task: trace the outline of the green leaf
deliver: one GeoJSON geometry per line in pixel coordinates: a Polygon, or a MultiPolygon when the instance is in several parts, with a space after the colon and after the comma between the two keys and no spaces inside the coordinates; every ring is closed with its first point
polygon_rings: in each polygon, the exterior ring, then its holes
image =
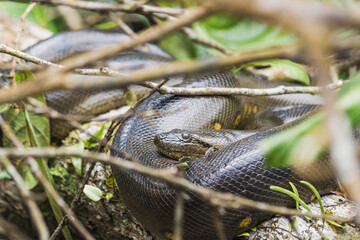
{"type": "Polygon", "coordinates": [[[135,94],[134,94],[132,90],[128,90],[123,96],[127,105],[130,106],[132,106],[136,104],[137,102],[137,98],[135,94]]]}
{"type": "MultiPolygon", "coordinates": [[[[32,128],[41,145],[39,146],[48,146],[50,141],[49,126],[49,122],[47,117],[42,116],[34,114],[25,113],[25,111],[14,106],[8,108],[4,115],[4,119],[6,123],[8,123],[21,143],[27,147],[35,146],[31,142],[31,133],[29,130],[29,122],[36,127],[32,128]]],[[[23,178],[26,185],[31,189],[35,187],[38,182],[25,162],[20,164],[20,172],[23,178]]],[[[14,147],[10,139],[8,139],[7,135],[3,134],[2,138],[4,147],[14,147]]],[[[19,81],[26,79],[29,75],[24,72],[21,74],[17,74],[19,81]]],[[[39,99],[41,100],[41,96],[39,99]]]]}
{"type": "MultiPolygon", "coordinates": [[[[329,143],[328,134],[324,127],[324,113],[320,112],[305,120],[300,124],[285,131],[283,131],[262,141],[260,145],[264,151],[266,158],[265,166],[284,166],[306,164],[313,161],[323,153],[324,153],[327,148],[329,143]]],[[[360,121],[360,93],[360,72],[358,72],[340,89],[337,102],[337,107],[348,115],[350,122],[353,127],[360,121]]]]}
{"type": "MultiPolygon", "coordinates": [[[[295,185],[291,182],[289,182],[290,185],[294,193],[298,198],[299,196],[298,191],[295,185]]],[[[300,202],[296,201],[296,209],[299,210],[299,203],[300,202]]]]}
{"type": "Polygon", "coordinates": [[[116,182],[113,175],[112,175],[108,177],[106,181],[106,185],[110,187],[115,187],[116,186],[116,182]]]}
{"type": "MultiPolygon", "coordinates": [[[[300,65],[289,60],[276,59],[266,60],[251,62],[240,67],[242,69],[253,66],[256,67],[266,67],[266,71],[270,76],[269,80],[284,81],[295,81],[306,85],[310,85],[310,80],[307,73],[304,68],[300,65]]],[[[266,75],[265,71],[263,75],[266,75]]],[[[264,71],[264,69],[261,70],[264,71]]]]}
{"type": "Polygon", "coordinates": [[[111,21],[108,21],[106,22],[95,25],[96,28],[103,29],[112,29],[118,26],[117,25],[115,22],[111,21]]]}
{"type": "Polygon", "coordinates": [[[244,233],[243,233],[239,235],[236,236],[238,237],[245,237],[243,236],[249,237],[250,235],[250,234],[246,232],[244,233]]]}
{"type": "MultiPolygon", "coordinates": [[[[53,32],[57,32],[63,30],[67,30],[65,21],[58,14],[54,14],[54,8],[52,7],[37,5],[33,9],[28,15],[26,19],[36,23],[42,27],[47,28],[53,32]]],[[[19,17],[23,14],[27,7],[28,7],[29,3],[17,3],[8,1],[10,2],[0,2],[0,12],[4,13],[7,15],[19,17]]]]}
{"type": "MultiPolygon", "coordinates": [[[[82,173],[82,158],[78,157],[71,157],[71,160],[76,172],[77,172],[77,173],[80,177],[82,173]]],[[[80,141],[81,142],[77,142],[79,143],[73,145],[72,147],[78,150],[83,151],[84,149],[84,143],[80,141]]]]}
{"type": "MultiPolygon", "coordinates": [[[[26,120],[25,111],[22,110],[16,107],[12,107],[7,111],[6,111],[4,116],[5,122],[7,122],[10,126],[22,144],[27,147],[31,147],[29,127],[28,122],[33,126],[32,129],[35,136],[38,139],[40,146],[48,146],[50,139],[49,127],[49,123],[48,118],[43,116],[30,113],[28,113],[28,121],[26,120]]],[[[3,138],[3,143],[5,147],[13,147],[13,145],[4,133],[3,138]]]]}
{"type": "Polygon", "coordinates": [[[297,126],[272,136],[264,140],[260,143],[260,147],[264,150],[266,157],[265,167],[276,166],[284,166],[304,164],[310,162],[317,157],[320,153],[322,149],[320,145],[316,143],[318,140],[317,136],[321,136],[322,132],[311,131],[316,129],[322,121],[324,115],[321,113],[319,113],[314,115],[297,126]],[[305,144],[307,148],[307,151],[303,151],[305,144]]]}
{"type": "MultiPolygon", "coordinates": [[[[50,136],[48,119],[46,117],[32,114],[25,110],[23,110],[25,117],[27,130],[29,135],[30,142],[32,147],[48,146],[50,141],[50,136]],[[39,126],[34,126],[33,124],[38,122],[34,120],[39,117],[43,119],[42,123],[45,125],[39,126]],[[42,134],[36,134],[40,132],[42,134]]],[[[41,159],[37,159],[40,169],[45,177],[52,185],[56,189],[54,181],[47,164],[47,160],[43,158],[39,158],[41,159]]],[[[59,206],[50,194],[46,191],[48,198],[56,219],[59,224],[63,220],[63,215],[59,206]]],[[[67,227],[65,227],[61,230],[66,240],[71,240],[72,238],[70,233],[67,227]]],[[[40,100],[45,101],[44,96],[41,96],[36,99],[40,100]]]]}
{"type": "Polygon", "coordinates": [[[263,49],[275,46],[289,44],[295,42],[296,38],[291,34],[286,32],[278,27],[274,27],[248,19],[239,19],[226,14],[221,13],[212,16],[202,21],[193,24],[193,29],[202,37],[210,39],[216,42],[228,50],[236,52],[240,52],[252,50],[263,49]]]}
{"type": "Polygon", "coordinates": [[[52,176],[55,176],[60,178],[64,180],[67,178],[65,177],[69,175],[69,174],[67,170],[62,164],[58,163],[53,167],[51,169],[50,167],[49,171],[52,176]]]}
{"type": "Polygon", "coordinates": [[[100,138],[101,140],[104,135],[105,125],[107,124],[103,124],[99,130],[94,134],[94,137],[92,137],[85,141],[84,144],[85,147],[90,148],[96,146],[96,145],[99,141],[100,138]]]}
{"type": "Polygon", "coordinates": [[[21,70],[23,71],[18,71],[15,76],[16,82],[19,83],[23,82],[32,78],[33,78],[33,74],[32,73],[28,71],[25,71],[21,70]]]}
{"type": "Polygon", "coordinates": [[[10,174],[9,175],[8,171],[4,170],[2,171],[0,171],[0,179],[7,179],[11,180],[12,178],[10,174]]]}
{"type": "Polygon", "coordinates": [[[336,227],[342,228],[343,229],[349,226],[345,224],[343,225],[339,224],[333,220],[327,220],[325,221],[332,225],[336,227]]]}
{"type": "Polygon", "coordinates": [[[159,44],[165,50],[171,55],[175,58],[179,60],[183,60],[196,58],[205,57],[210,55],[210,48],[209,48],[197,43],[195,43],[188,38],[184,33],[180,32],[176,32],[174,33],[169,35],[162,39],[159,44]],[[181,49],[181,51],[178,50],[181,49]]]}
{"type": "MultiPolygon", "coordinates": [[[[10,125],[20,142],[26,147],[41,147],[48,146],[50,142],[50,138],[49,121],[47,117],[30,113],[27,111],[17,107],[13,106],[5,112],[4,117],[5,121],[10,125]]],[[[31,188],[36,185],[35,179],[25,163],[24,163],[20,169],[26,184],[31,188]]],[[[41,159],[36,159],[43,174],[48,181],[55,187],[53,179],[48,167],[46,158],[39,158],[41,159]]],[[[53,210],[56,220],[60,223],[63,218],[63,216],[60,208],[48,192],[46,192],[51,206],[53,210]]],[[[3,135],[3,143],[5,147],[13,147],[13,145],[4,133],[3,135]]],[[[21,81],[26,80],[29,76],[26,72],[21,74],[17,74],[17,81],[21,81]]],[[[66,240],[70,240],[72,239],[67,227],[62,231],[66,240]]],[[[45,97],[42,95],[36,98],[38,101],[45,102],[45,97]]]]}
{"type": "Polygon", "coordinates": [[[11,104],[3,104],[1,105],[0,106],[0,113],[6,112],[9,108],[10,108],[11,104]]]}
{"type": "Polygon", "coordinates": [[[291,197],[297,202],[301,205],[310,213],[311,213],[311,210],[310,209],[303,200],[300,199],[299,196],[298,196],[292,192],[288,190],[281,187],[275,186],[270,186],[270,189],[276,191],[283,193],[291,197]]]}
{"type": "Polygon", "coordinates": [[[113,194],[111,193],[107,193],[105,196],[106,199],[109,200],[112,198],[113,198],[113,194]]]}
{"type": "Polygon", "coordinates": [[[38,182],[37,180],[31,171],[29,166],[28,166],[26,162],[21,162],[19,172],[23,178],[25,185],[30,189],[32,189],[37,186],[38,182]]]}
{"type": "Polygon", "coordinates": [[[319,193],[315,187],[310,183],[306,181],[299,181],[302,183],[306,185],[312,190],[314,194],[317,198],[317,200],[320,206],[321,212],[321,214],[325,214],[324,205],[323,207],[322,199],[319,193]]]}
{"type": "Polygon", "coordinates": [[[297,219],[295,218],[293,218],[291,222],[290,220],[289,227],[292,229],[296,229],[298,225],[297,219]]]}
{"type": "Polygon", "coordinates": [[[84,194],[92,200],[95,201],[95,202],[100,200],[103,194],[101,190],[97,187],[89,185],[85,185],[83,190],[84,194]]]}

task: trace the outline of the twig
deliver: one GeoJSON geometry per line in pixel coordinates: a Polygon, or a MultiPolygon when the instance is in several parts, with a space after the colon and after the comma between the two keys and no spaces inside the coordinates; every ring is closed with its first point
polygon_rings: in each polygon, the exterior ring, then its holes
{"type": "Polygon", "coordinates": [[[199,2],[216,5],[218,11],[224,11],[235,14],[237,16],[243,16],[253,17],[266,20],[279,25],[283,26],[293,32],[300,34],[301,37],[311,36],[316,36],[323,33],[316,32],[319,28],[323,27],[329,30],[339,27],[357,27],[360,22],[360,15],[357,9],[346,10],[345,8],[334,7],[334,6],[327,4],[322,4],[309,0],[294,0],[290,1],[284,0],[245,0],[241,1],[223,0],[196,0],[199,2]]]}
{"type": "Polygon", "coordinates": [[[183,229],[184,211],[184,193],[182,190],[178,190],[180,191],[177,191],[176,203],[174,215],[174,240],[182,240],[183,238],[183,229]]]}
{"type": "Polygon", "coordinates": [[[26,157],[30,156],[37,157],[44,157],[53,158],[57,156],[74,157],[78,157],[88,159],[94,161],[99,161],[114,165],[125,170],[135,171],[141,174],[158,179],[185,190],[189,190],[214,206],[218,206],[226,208],[240,208],[247,207],[276,214],[303,216],[307,216],[315,218],[326,219],[342,222],[350,222],[354,219],[346,219],[334,216],[308,213],[304,213],[284,207],[276,206],[265,203],[253,201],[230,193],[221,193],[213,190],[200,187],[182,178],[177,176],[177,171],[174,169],[154,169],[133,161],[128,161],[120,158],[112,157],[102,153],[94,153],[86,151],[82,152],[74,148],[62,147],[59,148],[48,147],[44,148],[28,148],[24,151],[20,151],[17,149],[0,149],[0,157],[26,157]]]}
{"type": "MultiPolygon", "coordinates": [[[[212,87],[194,88],[172,87],[162,86],[158,91],[162,94],[188,95],[233,95],[256,96],[268,96],[285,94],[306,93],[313,94],[317,94],[324,90],[325,87],[315,87],[281,86],[273,88],[260,89],[248,88],[222,88],[212,87]]],[[[341,80],[335,83],[328,84],[325,88],[331,90],[338,89],[345,83],[341,80]]],[[[158,87],[158,84],[150,82],[146,82],[145,85],[151,88],[158,87]]]]}
{"type": "MultiPolygon", "coordinates": [[[[181,29],[188,37],[190,39],[206,46],[208,46],[216,49],[223,53],[227,54],[231,54],[232,52],[226,49],[216,42],[210,39],[205,38],[198,35],[192,28],[188,27],[182,27],[181,29]]],[[[175,20],[178,18],[169,15],[165,15],[165,18],[169,20],[175,20]]],[[[163,18],[165,14],[161,14],[161,16],[158,16],[158,14],[154,14],[154,18],[155,17],[163,18]]],[[[158,20],[155,18],[154,19],[159,23],[160,20],[158,20]]]]}
{"type": "MultiPolygon", "coordinates": [[[[44,176],[40,169],[40,168],[36,160],[32,157],[26,157],[26,160],[35,176],[43,186],[44,188],[56,202],[60,207],[70,218],[73,225],[85,239],[90,240],[94,240],[90,233],[84,227],[73,212],[68,206],[64,200],[60,196],[49,182],[44,176]]],[[[4,121],[0,115],[0,125],[2,129],[4,134],[7,136],[17,149],[24,151],[26,151],[26,149],[18,139],[11,129],[4,121]]]]}
{"type": "MultiPolygon", "coordinates": [[[[21,20],[20,24],[20,28],[16,37],[15,42],[15,49],[18,50],[19,48],[21,34],[24,30],[24,27],[26,22],[26,18],[36,4],[37,3],[31,3],[26,9],[20,18],[21,20]]],[[[15,56],[12,61],[12,65],[10,73],[10,76],[12,76],[12,82],[16,87],[15,71],[18,59],[15,56]]]]}
{"type": "Polygon", "coordinates": [[[198,35],[192,28],[188,27],[183,27],[182,29],[185,34],[192,40],[204,45],[207,46],[214,48],[225,54],[231,54],[232,52],[221,46],[221,45],[214,41],[210,39],[207,39],[198,35]]]}
{"type": "Polygon", "coordinates": [[[120,29],[122,30],[132,38],[137,38],[137,34],[122,20],[119,16],[113,13],[110,13],[109,15],[113,22],[115,22],[120,29]]]}
{"type": "Polygon", "coordinates": [[[18,57],[27,61],[31,62],[44,66],[48,66],[61,67],[60,65],[52,63],[48,61],[44,60],[41,59],[25,53],[21,51],[8,47],[3,44],[0,44],[0,51],[1,53],[5,53],[10,55],[18,57]]]}
{"type": "Polygon", "coordinates": [[[219,215],[220,217],[219,207],[215,206],[211,206],[211,216],[213,219],[213,220],[217,235],[217,238],[220,240],[226,240],[226,236],[224,230],[222,222],[220,220],[219,215]]]}
{"type": "Polygon", "coordinates": [[[49,236],[49,232],[44,220],[41,212],[36,203],[31,197],[31,192],[30,192],[21,176],[16,169],[11,163],[5,156],[0,156],[0,160],[14,180],[27,206],[34,224],[38,232],[40,240],[47,240],[49,236]]]}
{"type": "Polygon", "coordinates": [[[17,226],[7,221],[0,215],[0,234],[9,237],[9,239],[15,239],[30,240],[30,238],[22,232],[22,230],[17,226]]]}
{"type": "Polygon", "coordinates": [[[59,5],[67,6],[80,9],[96,11],[120,11],[130,13],[140,12],[145,13],[164,13],[172,15],[177,15],[181,14],[185,11],[181,9],[170,8],[164,7],[149,6],[133,1],[127,4],[115,4],[103,2],[87,1],[83,1],[79,0],[75,1],[59,0],[12,0],[19,2],[35,2],[43,4],[54,5],[59,5]]]}
{"type": "MultiPolygon", "coordinates": [[[[64,66],[47,61],[31,55],[26,53],[9,47],[4,45],[5,44],[0,44],[0,52],[8,54],[36,64],[43,66],[59,68],[63,68],[64,66]]],[[[78,74],[84,75],[97,76],[121,76],[125,75],[125,74],[106,68],[102,68],[98,69],[74,69],[74,72],[78,74]]],[[[29,70],[33,70],[30,67],[29,70]]]]}
{"type": "Polygon", "coordinates": [[[156,67],[158,68],[149,67],[133,71],[131,75],[119,77],[110,77],[106,78],[106,81],[100,81],[97,79],[79,79],[69,74],[60,74],[56,71],[52,73],[51,82],[47,77],[45,82],[39,79],[32,81],[28,81],[18,86],[17,89],[13,88],[10,88],[6,90],[0,90],[0,104],[20,100],[27,96],[35,95],[45,91],[49,91],[63,89],[71,90],[74,89],[97,89],[99,88],[106,89],[123,86],[130,83],[136,83],[188,73],[198,73],[209,69],[213,70],[222,68],[233,65],[255,60],[271,58],[282,56],[293,56],[298,50],[297,46],[288,46],[284,47],[277,47],[265,50],[247,52],[240,55],[235,54],[223,57],[212,57],[207,59],[199,60],[175,61],[156,67]]]}

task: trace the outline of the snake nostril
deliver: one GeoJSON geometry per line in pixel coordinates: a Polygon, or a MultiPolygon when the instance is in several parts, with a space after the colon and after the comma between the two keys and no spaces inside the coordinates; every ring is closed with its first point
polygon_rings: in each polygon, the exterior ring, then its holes
{"type": "Polygon", "coordinates": [[[166,136],[165,134],[157,134],[156,136],[155,134],[155,138],[157,138],[159,140],[163,140],[167,137],[166,136]]]}
{"type": "Polygon", "coordinates": [[[154,136],[154,143],[157,145],[161,145],[161,143],[165,138],[166,137],[160,134],[158,134],[154,136]]]}

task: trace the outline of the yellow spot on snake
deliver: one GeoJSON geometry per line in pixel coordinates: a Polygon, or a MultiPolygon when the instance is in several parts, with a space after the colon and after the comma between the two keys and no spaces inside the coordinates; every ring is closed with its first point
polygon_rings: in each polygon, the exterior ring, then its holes
{"type": "Polygon", "coordinates": [[[256,113],[257,111],[257,106],[254,106],[253,109],[253,113],[256,113]]]}
{"type": "Polygon", "coordinates": [[[223,126],[219,123],[215,123],[213,127],[215,130],[220,130],[222,127],[223,126]]]}
{"type": "Polygon", "coordinates": [[[170,239],[174,239],[174,237],[172,233],[171,232],[167,232],[166,231],[165,236],[170,239]]]}
{"type": "Polygon", "coordinates": [[[242,220],[239,225],[240,228],[244,228],[248,226],[252,221],[252,218],[249,216],[248,216],[242,220]]]}
{"type": "Polygon", "coordinates": [[[247,108],[248,108],[247,104],[244,104],[244,111],[242,112],[246,113],[247,112],[247,108]]]}
{"type": "Polygon", "coordinates": [[[236,119],[234,123],[234,127],[235,127],[240,124],[241,118],[242,117],[240,113],[236,118],[236,119]]]}
{"type": "Polygon", "coordinates": [[[252,107],[249,107],[248,111],[247,116],[250,116],[252,112],[252,107]]]}

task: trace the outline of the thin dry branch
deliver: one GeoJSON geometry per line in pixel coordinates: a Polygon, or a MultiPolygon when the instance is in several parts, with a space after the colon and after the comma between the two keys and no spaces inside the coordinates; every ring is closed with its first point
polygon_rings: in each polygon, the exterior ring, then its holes
{"type": "MultiPolygon", "coordinates": [[[[188,38],[194,41],[209,47],[216,49],[225,54],[231,54],[232,52],[226,49],[216,42],[210,39],[199,36],[191,27],[182,27],[181,30],[186,34],[188,38]]],[[[172,20],[176,20],[176,17],[171,16],[169,15],[165,15],[165,19],[172,20]]],[[[161,21],[156,18],[157,17],[158,17],[158,14],[154,14],[154,20],[158,22],[158,23],[161,21]]],[[[161,16],[159,18],[163,18],[164,14],[161,14],[161,16]]]]}
{"type": "Polygon", "coordinates": [[[276,47],[265,50],[250,51],[242,54],[236,54],[220,57],[213,57],[201,60],[174,61],[160,66],[156,68],[149,67],[133,71],[131,75],[119,77],[107,77],[105,81],[99,81],[99,79],[82,79],[76,78],[70,74],[59,74],[54,71],[52,77],[43,81],[38,79],[33,81],[29,81],[22,84],[15,88],[11,88],[4,90],[0,90],[0,104],[4,103],[17,101],[26,97],[48,91],[64,89],[68,90],[79,89],[106,89],[123,86],[132,83],[140,83],[145,81],[164,78],[181,74],[197,73],[211,69],[211,70],[220,69],[229,66],[255,60],[272,58],[277,57],[287,57],[295,55],[298,51],[298,48],[295,44],[290,46],[282,47],[276,47]]]}
{"type": "Polygon", "coordinates": [[[6,46],[7,45],[1,44],[0,45],[0,51],[1,53],[5,53],[10,55],[18,57],[27,61],[35,63],[39,65],[46,66],[62,67],[60,65],[56,64],[50,62],[33,56],[23,52],[6,46]]]}
{"type": "MultiPolygon", "coordinates": [[[[15,42],[15,49],[18,50],[19,48],[20,43],[20,39],[21,35],[24,30],[24,27],[26,22],[26,18],[27,16],[35,6],[36,4],[37,3],[33,3],[29,5],[21,16],[20,19],[21,19],[20,24],[20,28],[16,37],[15,42]]],[[[15,56],[12,61],[12,65],[10,73],[10,76],[12,76],[12,81],[14,85],[16,85],[15,72],[16,67],[18,60],[15,56]]]]}
{"type": "MultiPolygon", "coordinates": [[[[147,29],[139,34],[137,39],[131,39],[115,45],[106,49],[96,50],[84,53],[78,55],[65,60],[59,63],[66,66],[57,73],[65,72],[73,69],[79,67],[89,64],[102,59],[107,58],[114,56],[118,53],[125,50],[131,49],[139,45],[144,44],[148,42],[155,41],[176,30],[184,26],[186,26],[215,12],[214,7],[210,6],[206,4],[206,5],[188,10],[178,17],[177,20],[167,21],[163,23],[147,29]]],[[[41,78],[40,76],[37,77],[41,78]]]]}
{"type": "Polygon", "coordinates": [[[7,170],[14,180],[28,208],[31,217],[38,232],[40,240],[47,240],[49,237],[49,231],[46,225],[41,212],[36,203],[32,198],[30,190],[27,187],[24,181],[21,176],[16,169],[6,157],[0,157],[0,162],[5,166],[7,170]]]}
{"type": "MultiPolygon", "coordinates": [[[[192,88],[174,87],[162,86],[158,91],[162,94],[189,95],[193,95],[197,96],[206,95],[233,95],[256,96],[267,96],[287,94],[303,93],[316,94],[320,93],[326,89],[332,90],[340,88],[344,83],[343,81],[339,80],[337,83],[330,84],[325,87],[312,87],[290,86],[280,86],[273,88],[260,89],[248,88],[220,88],[214,87],[192,88]]],[[[153,88],[158,86],[158,84],[150,82],[147,82],[143,85],[153,88]]]]}
{"type": "MultiPolygon", "coordinates": [[[[0,44],[0,52],[8,54],[22,59],[26,61],[34,63],[38,65],[48,67],[63,68],[64,66],[47,61],[18,50],[9,47],[3,44],[0,44]]],[[[124,76],[125,74],[115,71],[112,70],[104,67],[105,68],[95,69],[74,69],[74,73],[83,75],[98,76],[124,76]]],[[[30,67],[26,67],[25,70],[34,70],[30,67]]]]}
{"type": "Polygon", "coordinates": [[[225,11],[241,17],[248,16],[266,20],[279,25],[283,26],[289,30],[298,34],[302,37],[308,38],[317,36],[322,33],[317,32],[319,29],[324,28],[329,30],[341,27],[358,27],[360,23],[360,17],[359,10],[354,8],[350,9],[340,8],[333,5],[307,0],[294,0],[290,1],[284,0],[245,0],[241,1],[223,0],[196,0],[199,2],[210,4],[217,6],[218,11],[225,11]]]}
{"type": "Polygon", "coordinates": [[[15,239],[30,240],[30,238],[25,234],[22,231],[19,227],[7,221],[1,216],[0,217],[0,234],[7,236],[10,239],[15,239]]]}
{"type": "Polygon", "coordinates": [[[177,15],[181,14],[186,10],[164,7],[149,6],[135,1],[129,1],[125,4],[115,4],[103,2],[89,1],[83,1],[79,0],[75,1],[61,0],[11,0],[18,2],[32,2],[50,5],[61,6],[67,6],[79,9],[95,11],[120,11],[128,13],[137,13],[135,12],[144,13],[165,13],[171,15],[177,15]]]}
{"type": "Polygon", "coordinates": [[[59,148],[48,147],[44,148],[28,148],[24,151],[20,151],[17,149],[0,149],[0,158],[11,157],[27,157],[31,156],[36,158],[41,157],[53,158],[58,156],[69,157],[78,157],[95,161],[99,161],[117,166],[118,167],[127,170],[135,171],[141,174],[161,180],[166,182],[173,186],[177,187],[184,190],[188,190],[196,194],[204,201],[214,206],[218,206],[228,208],[240,208],[247,207],[262,211],[278,214],[300,216],[306,216],[323,219],[333,220],[341,222],[352,222],[354,219],[346,219],[334,216],[309,213],[303,213],[294,209],[287,208],[254,201],[228,193],[221,193],[213,190],[200,187],[178,176],[177,175],[177,169],[164,169],[160,170],[145,166],[139,163],[109,156],[107,154],[90,152],[86,151],[82,152],[74,148],[62,147],[59,148]]]}
{"type": "MultiPolygon", "coordinates": [[[[54,188],[45,177],[41,171],[39,166],[36,160],[32,157],[26,157],[27,162],[35,176],[38,180],[43,186],[46,191],[55,201],[59,206],[69,217],[73,225],[84,238],[88,240],[95,240],[91,235],[81,223],[78,219],[74,213],[69,207],[62,197],[58,194],[54,188]]],[[[3,133],[7,136],[17,149],[24,151],[26,151],[26,149],[16,136],[10,127],[6,124],[0,115],[0,125],[3,131],[3,133]]]]}
{"type": "MultiPolygon", "coordinates": [[[[215,9],[205,4],[204,6],[188,10],[175,21],[169,21],[149,29],[141,33],[137,39],[132,39],[113,46],[102,50],[97,50],[80,54],[63,61],[59,63],[66,66],[59,69],[50,68],[42,72],[37,75],[37,80],[32,82],[27,82],[23,84],[16,90],[13,88],[7,90],[10,95],[4,94],[0,90],[0,95],[3,97],[4,103],[6,98],[11,101],[15,101],[21,99],[26,95],[28,96],[37,94],[41,92],[52,90],[73,88],[65,85],[73,85],[69,83],[75,80],[67,81],[69,77],[65,72],[88,64],[102,59],[106,57],[110,57],[116,55],[118,52],[130,49],[136,46],[152,41],[156,40],[165,35],[175,30],[192,23],[197,20],[206,17],[215,11],[215,9]],[[34,86],[41,86],[42,90],[38,91],[34,86]],[[23,96],[15,96],[13,91],[14,91],[23,96]],[[24,91],[24,90],[28,93],[24,95],[19,92],[24,91]]],[[[103,82],[108,82],[112,79],[108,79],[103,82]]],[[[74,88],[80,88],[82,86],[78,86],[74,88]]]]}

